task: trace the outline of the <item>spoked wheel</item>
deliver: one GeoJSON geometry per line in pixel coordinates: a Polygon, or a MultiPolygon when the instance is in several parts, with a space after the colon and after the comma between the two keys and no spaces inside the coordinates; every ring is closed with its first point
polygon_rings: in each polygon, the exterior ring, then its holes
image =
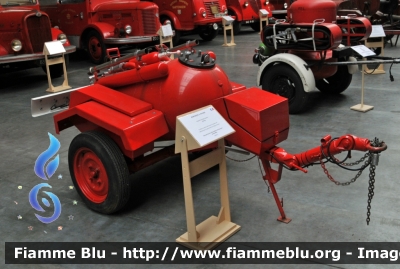
{"type": "Polygon", "coordinates": [[[128,168],[123,155],[118,147],[113,140],[103,133],[95,131],[82,133],[75,137],[71,143],[68,154],[69,166],[71,177],[76,189],[88,207],[93,210],[105,214],[110,214],[115,212],[122,208],[129,199],[130,191],[129,175],[128,168]]]}
{"type": "Polygon", "coordinates": [[[89,55],[91,61],[95,64],[100,64],[104,62],[106,55],[106,47],[100,34],[96,31],[92,31],[88,34],[87,41],[87,48],[89,55]]]}
{"type": "Polygon", "coordinates": [[[299,76],[295,70],[289,66],[284,64],[276,64],[266,71],[262,79],[262,89],[276,94],[287,98],[289,103],[289,113],[294,114],[302,112],[306,108],[306,104],[308,96],[304,89],[302,82],[299,76]]]}
{"type": "Polygon", "coordinates": [[[321,79],[316,81],[316,86],[320,91],[324,93],[339,94],[346,90],[349,86],[351,83],[352,79],[352,75],[348,71],[348,67],[346,66],[338,66],[337,72],[332,76],[327,78],[321,79]]]}

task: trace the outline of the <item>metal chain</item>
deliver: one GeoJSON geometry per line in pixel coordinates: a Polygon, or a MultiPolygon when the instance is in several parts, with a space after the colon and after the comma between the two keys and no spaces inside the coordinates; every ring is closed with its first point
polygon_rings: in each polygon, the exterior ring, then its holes
{"type": "Polygon", "coordinates": [[[334,157],[331,158],[333,159],[341,165],[346,166],[354,166],[359,164],[365,160],[365,159],[369,158],[369,153],[367,153],[357,161],[350,163],[341,163],[340,160],[339,160],[334,157]]]}
{"type": "MultiPolygon", "coordinates": [[[[350,184],[355,182],[361,175],[363,171],[370,163],[370,158],[366,159],[368,158],[370,154],[366,152],[365,156],[360,159],[360,160],[353,163],[349,163],[345,164],[348,166],[352,166],[360,163],[364,160],[367,159],[365,162],[361,167],[357,174],[351,179],[350,180],[350,181],[342,183],[338,181],[335,180],[329,173],[322,159],[322,154],[320,154],[320,163],[322,168],[324,172],[331,181],[337,185],[345,186],[350,185],[350,184]]],[[[343,162],[342,165],[344,165],[343,162]]]]}
{"type": "Polygon", "coordinates": [[[376,166],[371,164],[370,169],[369,181],[368,194],[367,214],[367,220],[366,218],[367,225],[369,225],[370,219],[370,213],[371,205],[371,201],[374,195],[374,190],[375,176],[375,172],[376,166]]]}

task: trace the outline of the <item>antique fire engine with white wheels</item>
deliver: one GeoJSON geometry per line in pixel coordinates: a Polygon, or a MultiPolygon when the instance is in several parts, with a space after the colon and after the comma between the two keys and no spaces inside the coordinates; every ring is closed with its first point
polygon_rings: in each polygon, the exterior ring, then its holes
{"type": "Polygon", "coordinates": [[[368,19],[353,15],[342,18],[337,18],[337,8],[335,2],[328,0],[315,1],[311,0],[299,0],[292,3],[287,12],[288,21],[279,20],[273,25],[268,25],[264,28],[261,36],[262,44],[253,58],[253,62],[260,65],[256,84],[261,85],[263,89],[285,97],[289,99],[290,113],[301,113],[306,107],[308,93],[312,91],[317,87],[321,92],[338,94],[347,89],[352,80],[352,74],[357,71],[356,60],[350,47],[338,48],[342,44],[350,46],[369,37],[372,27],[368,19]]]}
{"type": "MultiPolygon", "coordinates": [[[[69,108],[54,115],[55,128],[57,133],[70,127],[75,126],[82,132],[72,140],[69,150],[69,166],[72,180],[78,192],[89,208],[101,213],[110,214],[120,210],[128,202],[131,189],[129,175],[175,154],[173,145],[153,152],[155,141],[175,140],[176,122],[177,116],[211,104],[236,131],[225,138],[227,147],[234,145],[259,157],[265,170],[264,180],[268,181],[280,212],[279,220],[286,222],[290,220],[286,216],[274,186],[281,178],[282,168],[305,172],[308,165],[318,163],[324,166],[327,159],[343,167],[344,163],[333,156],[344,151],[366,151],[365,162],[360,171],[369,166],[374,169],[378,162],[379,153],[386,149],[385,143],[379,139],[371,140],[350,135],[332,139],[328,134],[316,148],[297,154],[290,154],[276,145],[288,138],[289,128],[289,116],[287,99],[257,88],[249,88],[229,80],[226,74],[216,63],[216,55],[212,52],[195,52],[193,47],[197,42],[189,42],[184,45],[167,50],[159,46],[114,59],[110,62],[90,69],[92,85],[71,91],[69,98],[69,108]],[[277,163],[279,167],[277,171],[271,168],[270,163],[277,163]],[[169,59],[170,54],[175,54],[174,60],[169,59]]],[[[211,150],[218,145],[212,144],[206,149],[211,150]]]]}

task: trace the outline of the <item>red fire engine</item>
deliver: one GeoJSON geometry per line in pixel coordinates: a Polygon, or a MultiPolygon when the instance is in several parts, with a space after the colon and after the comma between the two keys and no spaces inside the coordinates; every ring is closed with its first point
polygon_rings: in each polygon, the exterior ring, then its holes
{"type": "Polygon", "coordinates": [[[127,45],[150,43],[159,39],[157,32],[160,27],[158,15],[158,8],[155,4],[148,2],[141,2],[138,0],[126,0],[122,1],[116,0],[43,0],[40,7],[49,14],[52,24],[58,27],[66,33],[72,44],[87,51],[92,62],[96,64],[102,63],[106,58],[106,50],[108,46],[113,47],[127,45]]]}
{"type": "Polygon", "coordinates": [[[211,41],[217,36],[219,24],[221,24],[222,16],[227,14],[228,11],[225,0],[153,0],[151,1],[158,5],[160,12],[160,21],[163,25],[168,19],[171,23],[171,27],[175,32],[173,39],[173,44],[178,44],[179,40],[182,35],[194,32],[197,32],[202,39],[207,41],[211,41]]]}
{"type": "MultiPolygon", "coordinates": [[[[34,67],[42,66],[44,71],[46,72],[43,50],[45,41],[46,42],[59,40],[65,48],[67,54],[74,52],[76,50],[75,46],[72,46],[63,32],[56,28],[52,28],[50,22],[48,15],[40,10],[38,0],[14,1],[10,1],[0,0],[0,73],[6,72],[34,67]]],[[[50,68],[50,73],[52,77],[60,77],[63,73],[63,69],[62,65],[52,65],[50,68]]],[[[67,63],[68,55],[65,56],[67,63]]]]}

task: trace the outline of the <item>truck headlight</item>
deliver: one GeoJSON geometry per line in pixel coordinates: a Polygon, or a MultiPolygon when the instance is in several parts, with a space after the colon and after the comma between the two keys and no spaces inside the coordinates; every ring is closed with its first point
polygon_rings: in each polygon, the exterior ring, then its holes
{"type": "Polygon", "coordinates": [[[126,25],[124,29],[125,29],[125,33],[127,34],[131,34],[132,31],[132,27],[130,25],[126,25]]]}
{"type": "Polygon", "coordinates": [[[63,44],[65,44],[67,41],[67,36],[63,33],[62,33],[58,35],[57,40],[59,41],[63,44]]]}
{"type": "Polygon", "coordinates": [[[244,7],[248,7],[249,3],[247,1],[244,3],[244,7]]]}
{"type": "Polygon", "coordinates": [[[16,39],[15,39],[11,41],[11,47],[13,51],[17,52],[21,50],[22,48],[22,44],[20,40],[16,39]]]}
{"type": "Polygon", "coordinates": [[[284,9],[287,9],[288,7],[287,3],[284,3],[284,9]]]}
{"type": "Polygon", "coordinates": [[[203,11],[202,14],[203,17],[206,18],[206,11],[203,11]]]}
{"type": "Polygon", "coordinates": [[[228,12],[228,10],[226,6],[224,5],[222,5],[221,8],[221,13],[224,13],[226,15],[228,12]]]}

